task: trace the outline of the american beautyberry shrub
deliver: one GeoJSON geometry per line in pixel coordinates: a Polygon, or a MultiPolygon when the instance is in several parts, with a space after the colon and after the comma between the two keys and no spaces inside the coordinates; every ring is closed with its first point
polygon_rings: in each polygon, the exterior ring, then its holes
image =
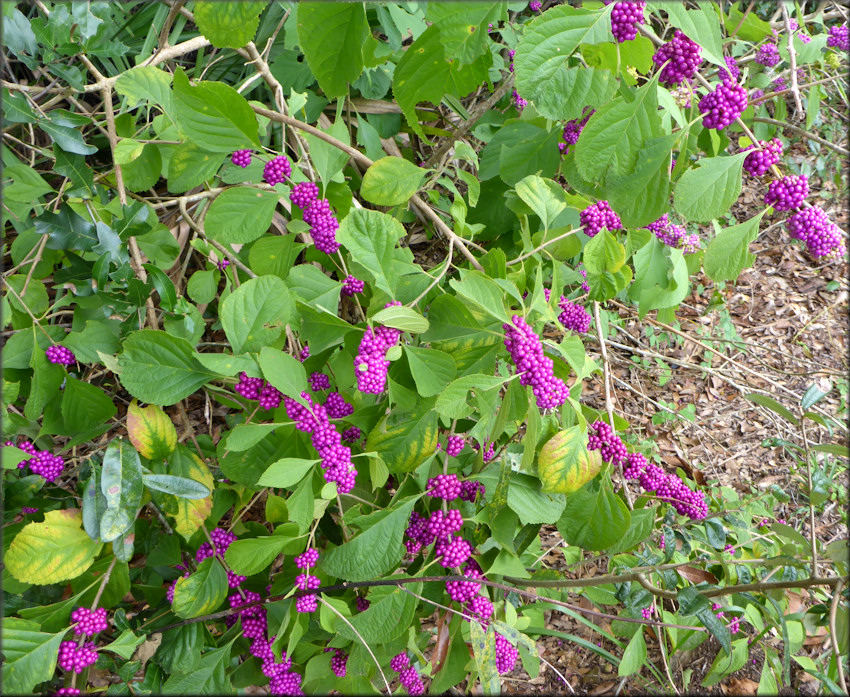
{"type": "MultiPolygon", "coordinates": [[[[339,392],[331,392],[325,400],[324,406],[330,419],[339,419],[347,417],[354,413],[354,406],[348,403],[339,392]]],[[[345,439],[345,433],[342,438],[345,439]]]]}
{"type": "Polygon", "coordinates": [[[98,608],[93,611],[87,608],[81,607],[77,607],[71,614],[71,619],[72,623],[76,623],[75,630],[75,634],[80,635],[92,636],[108,628],[107,615],[106,609],[102,608],[98,608]]]}
{"type": "Polygon", "coordinates": [[[449,457],[457,457],[463,450],[465,446],[466,440],[463,435],[452,435],[454,436],[449,436],[447,440],[446,453],[449,457]]]}
{"type": "Polygon", "coordinates": [[[318,198],[319,188],[315,183],[307,181],[295,184],[290,192],[289,197],[290,201],[295,205],[305,210],[311,206],[318,198]]]}
{"type": "Polygon", "coordinates": [[[618,43],[622,43],[626,41],[635,39],[637,35],[637,26],[644,23],[644,11],[646,6],[646,2],[616,2],[611,13],[611,27],[613,35],[618,43]]]}
{"type": "Polygon", "coordinates": [[[827,46],[846,52],[850,51],[850,35],[848,32],[848,24],[843,24],[830,27],[828,31],[827,46]]]}
{"type": "Polygon", "coordinates": [[[495,637],[496,665],[498,673],[507,673],[514,669],[519,653],[517,649],[502,635],[496,632],[495,637]]]}
{"type": "Polygon", "coordinates": [[[78,674],[88,667],[92,665],[97,661],[98,655],[94,642],[85,642],[82,646],[78,646],[76,641],[65,641],[60,644],[57,663],[59,667],[66,672],[74,672],[78,674]]]}
{"type": "Polygon", "coordinates": [[[696,74],[698,68],[702,61],[700,45],[688,38],[681,30],[676,30],[672,39],[660,47],[652,57],[653,62],[659,67],[670,61],[661,70],[659,81],[664,85],[670,87],[678,85],[687,79],[693,78],[696,74]]]}
{"type": "Polygon", "coordinates": [[[737,81],[741,72],[739,67],[735,58],[731,56],[726,56],[724,59],[726,66],[726,71],[719,70],[722,78],[725,71],[725,77],[733,81],[737,81]]]}
{"type": "Polygon", "coordinates": [[[566,122],[563,128],[562,135],[564,143],[559,143],[559,148],[562,153],[569,154],[569,147],[576,144],[583,129],[590,117],[595,113],[595,109],[585,106],[582,117],[570,120],[566,122]]]}
{"type": "Polygon", "coordinates": [[[778,211],[785,211],[799,208],[803,203],[809,192],[808,179],[805,175],[788,175],[769,183],[764,203],[778,211]]]}
{"type": "Polygon", "coordinates": [[[601,200],[587,207],[580,212],[580,223],[584,229],[584,233],[589,237],[593,237],[599,233],[602,229],[607,229],[610,231],[622,229],[620,217],[612,210],[607,200],[601,200]]]}
{"type": "Polygon", "coordinates": [[[71,365],[76,362],[76,358],[73,352],[65,347],[64,346],[52,345],[45,350],[45,355],[50,363],[64,365],[71,365]]]}
{"type": "Polygon", "coordinates": [[[769,141],[759,141],[757,149],[755,145],[748,146],[744,151],[752,151],[744,160],[743,169],[753,176],[762,176],[774,165],[778,163],[781,157],[783,150],[782,143],[777,137],[769,141]]]}
{"type": "Polygon", "coordinates": [[[520,385],[531,386],[539,409],[544,410],[553,409],[562,405],[569,396],[569,390],[565,383],[554,375],[552,360],[544,355],[541,341],[524,319],[517,315],[512,315],[512,325],[503,325],[505,332],[505,347],[510,355],[516,369],[516,373],[520,375],[520,385]]]}
{"type": "Polygon", "coordinates": [[[263,174],[263,180],[268,184],[273,186],[284,181],[289,178],[292,172],[292,165],[288,158],[284,155],[279,155],[265,164],[263,174]]]}
{"type": "Polygon", "coordinates": [[[332,254],[339,250],[340,245],[336,240],[336,233],[339,227],[339,223],[327,199],[318,199],[303,211],[303,221],[310,225],[310,234],[314,244],[318,250],[327,254],[332,254]]]}
{"type": "Polygon", "coordinates": [[[252,156],[252,152],[249,148],[245,150],[239,150],[234,152],[231,156],[231,161],[233,165],[245,168],[251,163],[252,156]]]}
{"type": "Polygon", "coordinates": [[[328,389],[330,388],[330,378],[326,374],[319,372],[313,372],[308,379],[308,382],[312,391],[316,392],[328,389]]]}
{"type": "Polygon", "coordinates": [[[729,80],[724,80],[710,93],[702,97],[698,105],[700,111],[703,115],[703,124],[705,128],[721,130],[735,121],[746,108],[748,103],[747,92],[746,88],[729,80]]]}
{"type": "MultiPolygon", "coordinates": [[[[357,355],[354,361],[354,367],[359,389],[363,393],[380,394],[385,389],[387,374],[390,363],[386,358],[387,351],[398,343],[402,332],[394,328],[383,326],[379,326],[375,328],[367,328],[361,341],[357,355]]],[[[402,305],[397,301],[387,303],[386,307],[402,305]]]]}

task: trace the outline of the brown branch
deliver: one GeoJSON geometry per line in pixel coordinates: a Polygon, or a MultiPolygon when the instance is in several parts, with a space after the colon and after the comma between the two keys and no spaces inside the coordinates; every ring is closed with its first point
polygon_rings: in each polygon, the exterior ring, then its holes
{"type": "Polygon", "coordinates": [[[830,634],[837,665],[839,684],[844,693],[848,695],[848,690],[845,678],[843,664],[843,658],[840,653],[838,645],[838,635],[836,629],[836,617],[838,605],[840,601],[844,583],[844,579],[840,579],[834,590],[833,598],[830,606],[829,621],[830,634]]]}
{"type": "Polygon", "coordinates": [[[816,135],[805,130],[787,123],[766,117],[754,117],[752,121],[757,122],[765,123],[779,127],[818,143],[835,151],[845,156],[850,156],[850,151],[832,143],[816,135]]]}
{"type": "Polygon", "coordinates": [[[799,92],[797,81],[796,52],[793,43],[793,32],[790,25],[790,17],[785,2],[781,0],[780,6],[787,35],[787,47],[789,56],[791,75],[791,90],[794,98],[796,110],[796,115],[803,113],[803,108],[799,92]]]}

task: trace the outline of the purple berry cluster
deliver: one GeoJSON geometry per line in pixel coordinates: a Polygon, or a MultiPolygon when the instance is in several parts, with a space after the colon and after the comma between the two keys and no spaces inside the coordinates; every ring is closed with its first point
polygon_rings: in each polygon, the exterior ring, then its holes
{"type": "Polygon", "coordinates": [[[294,421],[297,429],[311,434],[311,441],[321,458],[321,465],[324,470],[324,477],[327,482],[336,482],[339,493],[349,493],[354,486],[357,472],[352,463],[350,449],[342,444],[342,436],[330,422],[328,412],[324,406],[313,402],[308,392],[302,392],[301,396],[310,407],[305,407],[289,397],[283,398],[288,417],[294,421]]]}
{"type": "Polygon", "coordinates": [[[583,129],[589,119],[596,111],[590,107],[585,107],[581,118],[573,119],[566,122],[563,129],[562,136],[565,143],[559,143],[559,150],[564,154],[569,154],[569,147],[576,144],[583,129]]]}
{"type": "Polygon", "coordinates": [[[450,457],[457,457],[464,449],[466,442],[464,435],[452,435],[447,438],[446,454],[450,457]]]}
{"type": "Polygon", "coordinates": [[[251,163],[252,155],[252,151],[249,149],[235,151],[231,156],[231,161],[233,165],[245,168],[251,163]]]}
{"type": "Polygon", "coordinates": [[[365,286],[364,281],[358,279],[352,275],[348,275],[344,281],[341,291],[342,296],[351,297],[357,294],[363,293],[365,286]]]}
{"type": "Polygon", "coordinates": [[[771,42],[766,42],[760,46],[756,54],[754,61],[767,67],[775,67],[781,60],[777,46],[771,42]]]}
{"type": "Polygon", "coordinates": [[[34,507],[28,507],[24,506],[21,510],[22,514],[34,514],[39,512],[39,509],[34,507]]]}
{"type": "Polygon", "coordinates": [[[769,141],[758,141],[758,147],[751,145],[744,149],[744,151],[753,151],[744,159],[743,169],[753,176],[762,176],[774,165],[778,163],[783,151],[783,147],[782,143],[777,137],[769,141]]]}
{"type": "Polygon", "coordinates": [[[737,81],[741,73],[740,69],[735,58],[730,56],[724,58],[726,66],[725,72],[721,68],[720,74],[722,78],[724,72],[726,73],[726,79],[729,79],[733,81],[737,81]]]}
{"type": "MultiPolygon", "coordinates": [[[[579,268],[577,269],[580,274],[585,280],[582,281],[581,286],[583,292],[590,292],[590,285],[586,282],[587,275],[587,271],[583,268],[579,268]]],[[[582,261],[578,264],[581,265],[582,261]]]]}
{"type": "Polygon", "coordinates": [[[308,382],[311,390],[314,392],[325,390],[330,388],[330,378],[326,374],[319,372],[313,372],[308,379],[308,382]]]}
{"type": "Polygon", "coordinates": [[[370,600],[366,598],[361,596],[357,596],[355,600],[356,608],[359,612],[364,612],[370,608],[371,602],[370,600]]]}
{"type": "Polygon", "coordinates": [[[627,456],[627,451],[625,445],[608,424],[602,421],[597,420],[589,427],[588,436],[588,451],[600,450],[600,454],[603,461],[618,465],[622,465],[627,456]]]}
{"type": "Polygon", "coordinates": [[[216,267],[217,267],[219,271],[225,271],[228,266],[229,266],[230,262],[228,259],[222,259],[216,263],[216,267]]]}
{"type": "Polygon", "coordinates": [[[529,9],[535,12],[539,12],[542,8],[542,4],[541,0],[530,0],[529,5],[528,4],[529,9]]]}
{"type": "Polygon", "coordinates": [[[80,673],[86,668],[92,665],[97,661],[98,655],[95,642],[85,642],[82,646],[78,646],[76,641],[63,641],[60,645],[58,656],[58,664],[61,669],[68,672],[80,673]]]}
{"type": "Polygon", "coordinates": [[[261,378],[254,378],[248,377],[246,373],[242,371],[239,381],[234,387],[234,391],[244,398],[250,401],[259,401],[260,407],[267,411],[279,407],[283,397],[282,393],[261,378]]]}
{"type": "Polygon", "coordinates": [[[648,462],[641,453],[631,453],[624,458],[625,462],[623,472],[625,477],[630,480],[637,480],[642,488],[649,492],[654,492],[659,499],[670,503],[679,514],[688,516],[693,519],[702,519],[706,517],[708,509],[703,492],[690,490],[675,474],[667,474],[659,467],[648,462]]]}
{"type": "Polygon", "coordinates": [[[98,608],[93,610],[83,607],[77,607],[71,614],[71,622],[76,623],[75,632],[76,635],[81,635],[92,636],[108,628],[107,615],[107,611],[103,608],[98,608]]]}
{"type": "Polygon", "coordinates": [[[611,30],[617,42],[620,43],[635,39],[637,35],[637,25],[644,24],[644,11],[646,6],[645,2],[640,1],[638,2],[616,2],[611,13],[611,30]]]}
{"type": "Polygon", "coordinates": [[[694,253],[700,250],[700,239],[698,233],[688,234],[684,228],[669,221],[668,215],[665,214],[660,218],[644,228],[652,231],[658,240],[666,245],[680,249],[686,254],[694,253]]]}
{"type": "Polygon", "coordinates": [[[440,474],[435,477],[428,479],[426,491],[429,496],[442,499],[446,501],[451,501],[461,496],[462,484],[458,479],[457,475],[453,474],[440,474]]]}
{"type": "Polygon", "coordinates": [[[642,608],[641,612],[643,619],[649,620],[653,614],[654,613],[654,609],[653,607],[649,607],[647,608],[642,608]]]}
{"type": "Polygon", "coordinates": [[[406,653],[400,653],[391,659],[390,668],[399,674],[399,681],[404,687],[410,695],[419,695],[424,694],[425,688],[424,684],[415,667],[411,665],[406,653]]]}
{"type": "Polygon", "coordinates": [[[808,178],[804,175],[788,175],[769,183],[764,205],[771,206],[778,211],[785,211],[799,208],[809,193],[808,178]]]}
{"type": "Polygon", "coordinates": [[[72,696],[81,695],[82,693],[79,688],[64,687],[57,690],[55,694],[59,697],[66,696],[72,696]]]}
{"type": "Polygon", "coordinates": [[[300,352],[298,357],[299,361],[303,363],[308,358],[310,357],[310,351],[309,346],[305,345],[300,352]]]}
{"type": "Polygon", "coordinates": [[[344,418],[354,413],[354,407],[346,401],[340,393],[336,392],[332,392],[328,396],[324,404],[328,417],[332,419],[339,419],[344,418]]]}
{"type": "Polygon", "coordinates": [[[348,658],[348,654],[340,648],[325,647],[324,652],[335,652],[331,659],[331,669],[336,677],[345,677],[346,673],[346,666],[348,658]]]}
{"type": "MultiPolygon", "coordinates": [[[[386,358],[387,352],[398,343],[401,336],[401,330],[384,326],[379,326],[375,328],[367,328],[360,343],[358,353],[354,361],[354,366],[358,384],[358,389],[362,392],[372,394],[380,394],[385,388],[388,370],[390,363],[386,358]]],[[[384,307],[401,306],[401,302],[393,301],[389,303],[384,307]]]]}
{"type": "Polygon", "coordinates": [[[504,344],[516,368],[516,373],[520,375],[520,385],[531,386],[539,408],[544,410],[557,408],[563,404],[569,396],[569,389],[565,383],[554,375],[552,360],[544,355],[541,341],[524,319],[518,315],[512,315],[512,325],[504,324],[505,336],[504,344]]]}
{"type": "Polygon", "coordinates": [[[347,443],[352,444],[357,442],[362,436],[362,431],[357,427],[351,427],[342,432],[342,440],[347,443]]]}
{"type": "Polygon", "coordinates": [[[289,197],[291,202],[302,209],[304,222],[310,225],[310,235],[317,249],[327,254],[334,254],[340,247],[335,236],[339,227],[339,223],[327,199],[318,199],[318,186],[311,182],[301,182],[294,185],[289,197]]]}
{"type": "Polygon", "coordinates": [[[703,124],[705,128],[721,130],[735,121],[746,108],[748,103],[747,90],[743,87],[730,80],[724,80],[711,92],[701,98],[698,105],[700,112],[704,115],[703,124]]]}
{"type": "Polygon", "coordinates": [[[76,362],[76,358],[73,352],[65,347],[64,346],[52,345],[45,350],[45,355],[49,361],[54,364],[71,365],[76,362]]]}
{"type": "Polygon", "coordinates": [[[591,316],[583,306],[569,301],[565,296],[561,296],[559,303],[560,312],[558,319],[565,328],[580,333],[586,333],[590,327],[591,321],[591,316]]]}
{"type": "Polygon", "coordinates": [[[520,96],[515,88],[512,93],[512,97],[517,110],[520,112],[527,106],[528,102],[520,96]]]}
{"type": "Polygon", "coordinates": [[[676,30],[672,39],[660,47],[652,57],[653,62],[660,67],[666,62],[670,61],[661,71],[659,79],[662,84],[669,87],[678,85],[685,80],[694,77],[702,60],[700,46],[679,30],[676,30]]]}
{"type": "Polygon", "coordinates": [[[292,165],[288,158],[284,155],[279,155],[265,164],[263,174],[263,178],[266,183],[273,186],[284,181],[289,178],[292,172],[292,165]]]}
{"type": "Polygon", "coordinates": [[[511,672],[514,668],[519,654],[517,649],[503,636],[497,632],[495,634],[495,649],[496,655],[495,659],[497,671],[501,674],[511,672]]]}
{"type": "Polygon", "coordinates": [[[838,251],[837,256],[843,256],[844,243],[840,230],[820,207],[814,206],[800,210],[788,218],[786,225],[791,237],[804,242],[810,254],[814,257],[823,257],[838,251]]]}
{"type": "Polygon", "coordinates": [[[290,201],[295,205],[304,210],[310,207],[318,198],[319,189],[317,185],[312,182],[306,181],[295,184],[290,192],[289,197],[290,201]]]}
{"type": "Polygon", "coordinates": [[[848,24],[843,24],[830,27],[828,31],[827,46],[841,50],[846,52],[850,51],[850,36],[848,33],[848,24]]]}
{"type": "MultiPolygon", "coordinates": [[[[61,456],[54,455],[48,451],[38,451],[30,441],[24,440],[15,446],[33,457],[22,461],[18,465],[18,469],[23,469],[28,466],[32,473],[39,475],[49,482],[54,482],[64,470],[65,462],[61,456]]],[[[12,446],[16,445],[13,441],[5,441],[4,446],[12,446]]]]}
{"type": "Polygon", "coordinates": [[[580,222],[584,229],[584,233],[589,237],[594,237],[603,229],[607,229],[610,231],[622,229],[620,217],[612,210],[607,200],[601,200],[587,207],[580,212],[580,222]]]}

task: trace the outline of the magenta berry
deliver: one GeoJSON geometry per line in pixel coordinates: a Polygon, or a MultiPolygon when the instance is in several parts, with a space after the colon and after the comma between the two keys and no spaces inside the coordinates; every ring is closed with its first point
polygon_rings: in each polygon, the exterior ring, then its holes
{"type": "Polygon", "coordinates": [[[535,12],[539,12],[542,8],[542,4],[541,0],[531,0],[528,5],[529,9],[535,12]]]}
{"type": "Polygon", "coordinates": [[[57,690],[55,694],[59,697],[64,696],[73,696],[82,694],[80,689],[68,687],[64,687],[57,690]]]}
{"type": "Polygon", "coordinates": [[[516,373],[520,375],[520,385],[531,386],[538,406],[542,410],[551,409],[561,406],[569,396],[569,390],[565,383],[554,375],[552,360],[544,355],[541,341],[524,319],[517,315],[512,315],[513,326],[504,323],[505,337],[504,344],[511,357],[516,368],[516,373]]]}
{"type": "Polygon", "coordinates": [[[848,24],[843,24],[830,27],[828,33],[827,46],[830,47],[839,49],[845,52],[850,51],[850,36],[848,33],[848,24]]]}
{"type": "Polygon", "coordinates": [[[342,440],[347,443],[354,443],[359,440],[362,436],[362,431],[357,427],[351,427],[342,432],[342,440]]]}
{"type": "Polygon", "coordinates": [[[70,672],[80,673],[87,667],[93,664],[97,661],[98,656],[94,642],[87,642],[78,648],[76,641],[65,641],[60,644],[58,656],[58,664],[61,669],[70,672]]]}
{"type": "Polygon", "coordinates": [[[309,548],[304,552],[294,558],[295,566],[302,569],[309,569],[314,567],[318,561],[319,555],[318,551],[313,548],[309,548]]]}
{"type": "Polygon", "coordinates": [[[245,168],[251,163],[252,153],[253,152],[249,149],[235,151],[231,156],[231,161],[233,165],[245,168]]]}
{"type": "Polygon", "coordinates": [[[65,464],[64,459],[60,456],[54,455],[47,451],[37,451],[33,458],[27,461],[32,472],[43,477],[47,481],[52,483],[58,478],[63,471],[65,464]]]}
{"type": "Polygon", "coordinates": [[[746,89],[730,80],[724,80],[711,92],[701,98],[698,107],[703,116],[703,124],[705,128],[721,130],[735,121],[746,108],[748,103],[747,93],[746,89]]]}
{"type": "Polygon", "coordinates": [[[225,271],[228,266],[229,266],[230,262],[228,259],[223,259],[216,262],[216,267],[217,267],[219,271],[225,271]]]}
{"type": "Polygon", "coordinates": [[[840,250],[844,244],[840,229],[830,221],[826,213],[819,207],[813,206],[801,210],[789,217],[786,224],[792,238],[800,240],[804,242],[810,254],[814,257],[822,257],[840,250]]]}
{"type": "MultiPolygon", "coordinates": [[[[728,56],[724,58],[726,66],[726,77],[736,82],[740,75],[740,69],[735,58],[728,56]]],[[[721,77],[724,77],[722,68],[720,72],[721,77]]]]}
{"type": "Polygon", "coordinates": [[[428,480],[426,490],[429,496],[443,499],[449,501],[456,499],[460,496],[462,488],[457,476],[453,474],[440,474],[435,477],[428,480]]]}
{"type": "Polygon", "coordinates": [[[560,148],[565,154],[569,152],[569,147],[576,144],[583,129],[590,117],[595,113],[595,109],[589,107],[585,107],[581,118],[571,120],[567,121],[564,126],[562,134],[565,144],[558,144],[564,146],[560,148]]]}
{"type": "Polygon", "coordinates": [[[479,491],[483,499],[485,491],[485,486],[478,481],[472,480],[468,480],[461,483],[461,489],[460,498],[465,501],[474,502],[479,491]]]}
{"type": "Polygon", "coordinates": [[[561,323],[566,329],[574,331],[578,333],[586,333],[590,327],[591,321],[591,316],[584,307],[575,303],[571,303],[566,297],[562,296],[559,302],[559,307],[561,311],[558,318],[561,323]]]}
{"type": "Polygon", "coordinates": [[[626,41],[635,39],[637,35],[637,24],[644,24],[644,11],[646,6],[646,2],[615,2],[611,14],[611,27],[613,35],[618,43],[622,43],[626,41]]]}
{"type": "MultiPolygon", "coordinates": [[[[402,332],[398,329],[382,326],[374,328],[367,328],[360,343],[358,354],[355,358],[354,365],[359,390],[364,393],[379,394],[385,389],[387,374],[390,363],[386,358],[387,351],[398,343],[402,332]]],[[[393,301],[389,303],[384,307],[401,306],[401,302],[393,301]]]]}
{"type": "Polygon", "coordinates": [[[351,297],[364,291],[365,285],[364,281],[358,279],[352,275],[348,275],[344,281],[341,291],[342,296],[351,297]]]}
{"type": "Polygon", "coordinates": [[[73,352],[63,346],[54,345],[47,348],[45,352],[45,355],[50,362],[54,364],[71,365],[76,362],[76,358],[73,352]]]}
{"type": "Polygon", "coordinates": [[[307,181],[298,183],[293,186],[289,196],[290,201],[295,205],[304,210],[310,207],[318,198],[319,187],[314,183],[307,181]]]}
{"type": "Polygon", "coordinates": [[[808,178],[803,175],[789,175],[769,183],[764,203],[778,211],[784,211],[799,208],[809,193],[808,178]]]}
{"type": "Polygon", "coordinates": [[[299,361],[303,363],[306,359],[310,357],[310,351],[309,346],[305,345],[302,349],[299,354],[299,361]]]}
{"type": "Polygon", "coordinates": [[[334,654],[331,660],[331,669],[335,676],[340,677],[345,677],[346,673],[346,664],[349,656],[341,649],[335,649],[334,654]]]}
{"type": "Polygon", "coordinates": [[[366,598],[357,595],[355,602],[358,612],[364,612],[370,608],[371,601],[366,598]]]}
{"type": "Polygon", "coordinates": [[[339,223],[327,199],[317,199],[303,212],[303,220],[310,225],[310,234],[315,246],[318,250],[327,254],[334,254],[340,246],[336,239],[336,232],[339,227],[339,223]]]}
{"type": "Polygon", "coordinates": [[[516,109],[520,112],[527,106],[528,102],[520,96],[518,92],[514,88],[512,95],[516,109]]]}
{"type": "Polygon", "coordinates": [[[774,43],[768,42],[761,45],[755,56],[755,62],[768,67],[773,67],[781,61],[777,46],[774,43]]]}
{"type": "MultiPolygon", "coordinates": [[[[460,567],[463,563],[467,561],[472,553],[472,547],[466,540],[460,537],[453,537],[442,552],[440,562],[443,567],[448,568],[460,567]]],[[[435,555],[437,554],[437,550],[435,546],[435,555]]]]}
{"type": "Polygon", "coordinates": [[[409,658],[406,653],[401,653],[391,658],[390,664],[390,668],[396,672],[400,672],[406,668],[410,666],[409,658]]]}
{"type": "Polygon", "coordinates": [[[107,620],[107,611],[103,608],[98,608],[93,611],[83,607],[77,607],[71,614],[71,619],[72,623],[76,623],[75,634],[80,635],[93,636],[98,633],[107,629],[108,625],[107,620]]]}
{"type": "Polygon", "coordinates": [[[608,201],[603,200],[590,205],[580,212],[580,222],[584,229],[584,233],[589,237],[593,237],[603,229],[608,229],[609,231],[618,230],[622,228],[621,220],[617,214],[612,210],[608,201]]]}
{"type": "Polygon", "coordinates": [[[496,631],[495,638],[496,662],[497,671],[501,674],[509,672],[514,669],[519,654],[517,649],[503,636],[496,631]]]}
{"type": "Polygon", "coordinates": [[[694,77],[702,60],[700,46],[691,40],[680,30],[676,30],[672,39],[657,50],[652,59],[657,66],[662,66],[665,62],[670,61],[661,71],[659,81],[666,86],[675,86],[686,80],[694,77]]]}
{"type": "Polygon", "coordinates": [[[777,137],[769,141],[759,141],[759,150],[752,145],[746,148],[745,151],[753,151],[745,158],[743,167],[745,171],[754,176],[762,176],[774,165],[778,163],[783,151],[783,147],[781,142],[777,137]]]}
{"type": "Polygon", "coordinates": [[[273,186],[288,179],[292,171],[292,166],[288,158],[283,154],[272,159],[264,166],[263,177],[265,182],[273,186]]]}
{"type": "Polygon", "coordinates": [[[308,380],[311,390],[315,392],[325,390],[330,388],[330,379],[326,374],[319,372],[315,372],[310,375],[308,380]]]}
{"type": "Polygon", "coordinates": [[[486,597],[481,595],[477,595],[469,601],[466,608],[469,614],[487,623],[493,615],[494,611],[493,603],[486,597]]]}
{"type": "MultiPolygon", "coordinates": [[[[337,392],[331,392],[326,399],[324,405],[329,418],[336,419],[344,418],[350,415],[354,412],[354,407],[350,404],[337,392]]],[[[343,433],[343,440],[346,438],[343,433]]]]}
{"type": "Polygon", "coordinates": [[[243,582],[247,580],[246,576],[237,574],[231,570],[227,570],[228,588],[238,588],[243,582]]]}
{"type": "Polygon", "coordinates": [[[465,437],[462,435],[452,435],[454,436],[449,436],[447,440],[446,453],[449,457],[457,457],[463,450],[465,446],[465,437]]]}
{"type": "Polygon", "coordinates": [[[38,513],[39,509],[38,508],[30,507],[22,507],[22,514],[33,514],[38,513]]]}

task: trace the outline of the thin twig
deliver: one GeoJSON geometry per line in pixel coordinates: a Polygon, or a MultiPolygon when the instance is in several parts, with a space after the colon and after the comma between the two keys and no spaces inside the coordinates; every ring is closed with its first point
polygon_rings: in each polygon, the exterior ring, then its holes
{"type": "Polygon", "coordinates": [[[811,455],[807,433],[807,418],[804,414],[800,419],[803,441],[805,452],[808,490],[807,491],[809,508],[810,540],[812,559],[812,569],[811,576],[816,578],[818,561],[817,548],[817,540],[815,524],[815,515],[814,504],[812,498],[813,489],[811,467],[811,455]]]}
{"type": "Polygon", "coordinates": [[[568,237],[583,230],[583,226],[571,230],[554,238],[547,240],[533,250],[505,263],[507,266],[511,266],[519,263],[547,247],[552,244],[568,237]]]}
{"type": "Polygon", "coordinates": [[[844,579],[840,579],[836,586],[830,607],[829,622],[830,634],[837,665],[839,684],[844,694],[848,694],[848,689],[845,680],[843,661],[843,657],[838,647],[839,639],[836,629],[836,618],[837,610],[844,584],[844,579]]]}
{"type": "Polygon", "coordinates": [[[796,126],[780,121],[766,117],[753,117],[753,121],[773,125],[784,129],[818,143],[839,153],[845,156],[850,156],[850,151],[826,140],[816,135],[796,126]]]}
{"type": "Polygon", "coordinates": [[[248,267],[232,252],[218,242],[207,237],[204,231],[187,211],[186,202],[182,197],[179,201],[179,207],[181,215],[186,222],[194,231],[226,257],[236,266],[251,278],[257,278],[257,274],[248,267]]]}
{"type": "Polygon", "coordinates": [[[783,0],[780,5],[787,35],[787,47],[789,55],[791,74],[791,91],[795,100],[796,114],[798,116],[803,113],[803,108],[798,88],[796,58],[796,51],[793,45],[793,32],[790,25],[790,18],[786,4],[783,0]]]}

